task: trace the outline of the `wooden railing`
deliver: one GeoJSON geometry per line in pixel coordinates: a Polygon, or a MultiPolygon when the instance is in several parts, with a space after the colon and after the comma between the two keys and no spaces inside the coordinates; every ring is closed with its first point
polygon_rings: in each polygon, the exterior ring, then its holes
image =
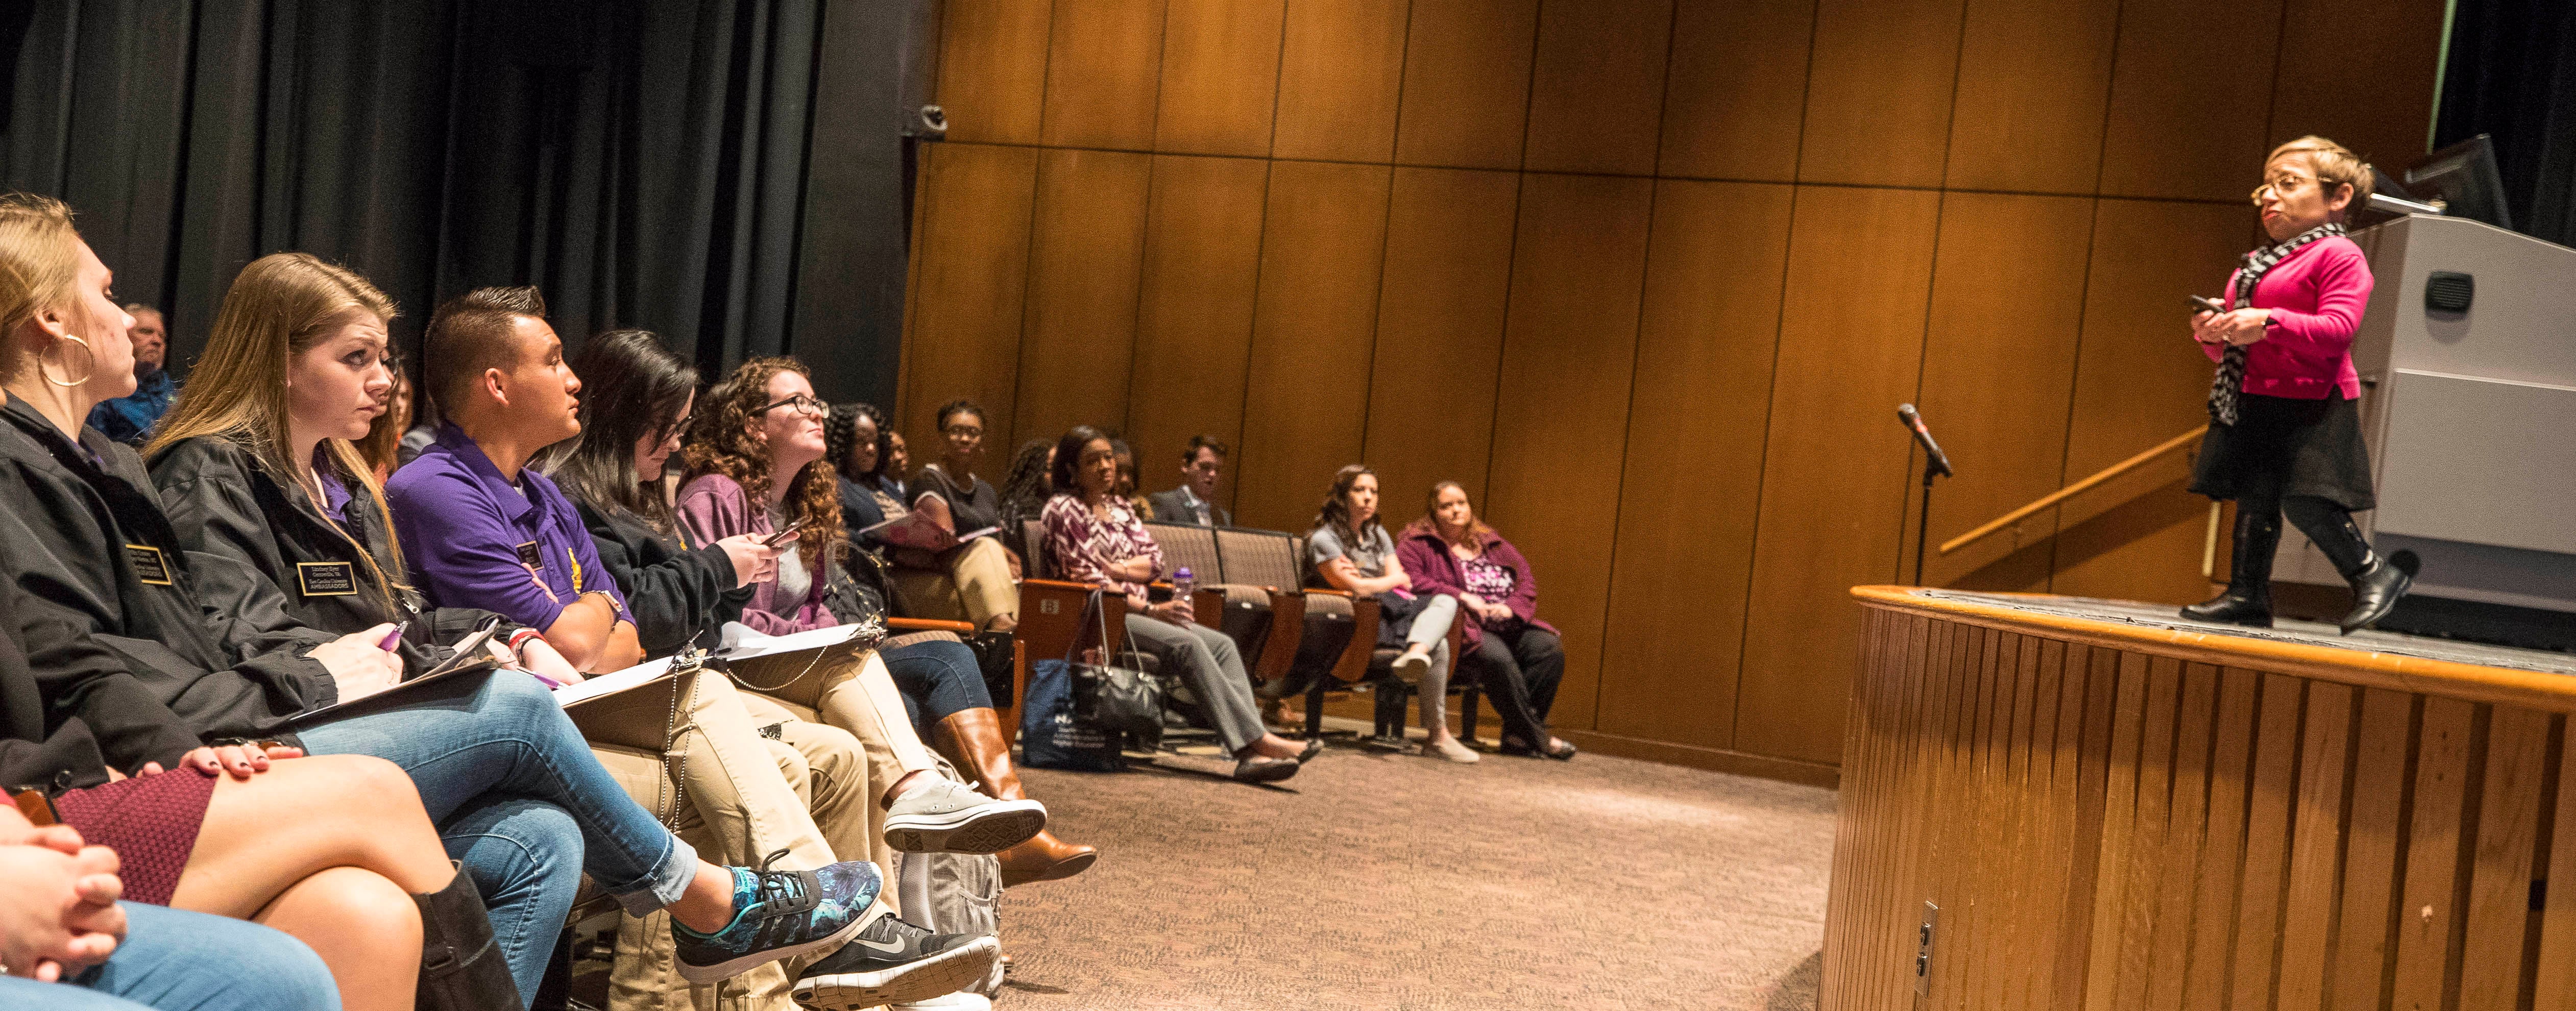
{"type": "Polygon", "coordinates": [[[2030,516],[2125,474],[2159,458],[2193,445],[2206,431],[2205,425],[2179,435],[2153,448],[2126,459],[1943,543],[1937,553],[1945,556],[1996,533],[2014,526],[2030,516]]]}

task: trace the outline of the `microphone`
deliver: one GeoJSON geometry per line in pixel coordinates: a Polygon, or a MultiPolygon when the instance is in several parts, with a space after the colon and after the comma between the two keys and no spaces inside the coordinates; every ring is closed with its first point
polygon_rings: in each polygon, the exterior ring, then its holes
{"type": "Polygon", "coordinates": [[[1943,476],[1955,476],[1951,465],[1926,426],[1913,404],[1899,404],[1897,411],[1899,417],[1927,453],[1929,466],[1943,476]]]}

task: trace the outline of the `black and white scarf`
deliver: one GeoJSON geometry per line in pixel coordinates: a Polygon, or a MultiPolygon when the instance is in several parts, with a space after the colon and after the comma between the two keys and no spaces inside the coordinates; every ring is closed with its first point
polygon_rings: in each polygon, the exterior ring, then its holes
{"type": "MultiPolygon", "coordinates": [[[[2232,308],[2249,308],[2256,284],[2272,267],[2306,245],[2328,237],[2347,234],[2341,223],[2328,222],[2274,245],[2257,249],[2245,254],[2233,288],[2232,308]]],[[[2238,402],[2246,367],[2249,345],[2229,344],[2223,351],[2208,399],[2208,409],[2214,423],[2232,426],[2238,421],[2238,402]]]]}

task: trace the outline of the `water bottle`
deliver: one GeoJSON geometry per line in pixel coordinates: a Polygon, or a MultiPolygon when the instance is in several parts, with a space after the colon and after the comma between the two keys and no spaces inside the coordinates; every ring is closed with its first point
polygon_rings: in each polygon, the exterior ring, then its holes
{"type": "Polygon", "coordinates": [[[1192,598],[1194,587],[1194,579],[1192,571],[1185,566],[1175,569],[1172,578],[1173,594],[1176,599],[1186,602],[1192,598]]]}

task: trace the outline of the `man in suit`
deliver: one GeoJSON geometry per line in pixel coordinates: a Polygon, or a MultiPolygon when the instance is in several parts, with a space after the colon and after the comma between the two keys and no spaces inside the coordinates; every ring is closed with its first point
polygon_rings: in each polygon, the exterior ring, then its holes
{"type": "Polygon", "coordinates": [[[1231,526],[1231,513],[1212,501],[1228,451],[1223,443],[1210,436],[1200,435],[1192,437],[1184,456],[1181,471],[1184,481],[1182,487],[1148,496],[1155,520],[1161,522],[1192,523],[1204,526],[1231,526]]]}

